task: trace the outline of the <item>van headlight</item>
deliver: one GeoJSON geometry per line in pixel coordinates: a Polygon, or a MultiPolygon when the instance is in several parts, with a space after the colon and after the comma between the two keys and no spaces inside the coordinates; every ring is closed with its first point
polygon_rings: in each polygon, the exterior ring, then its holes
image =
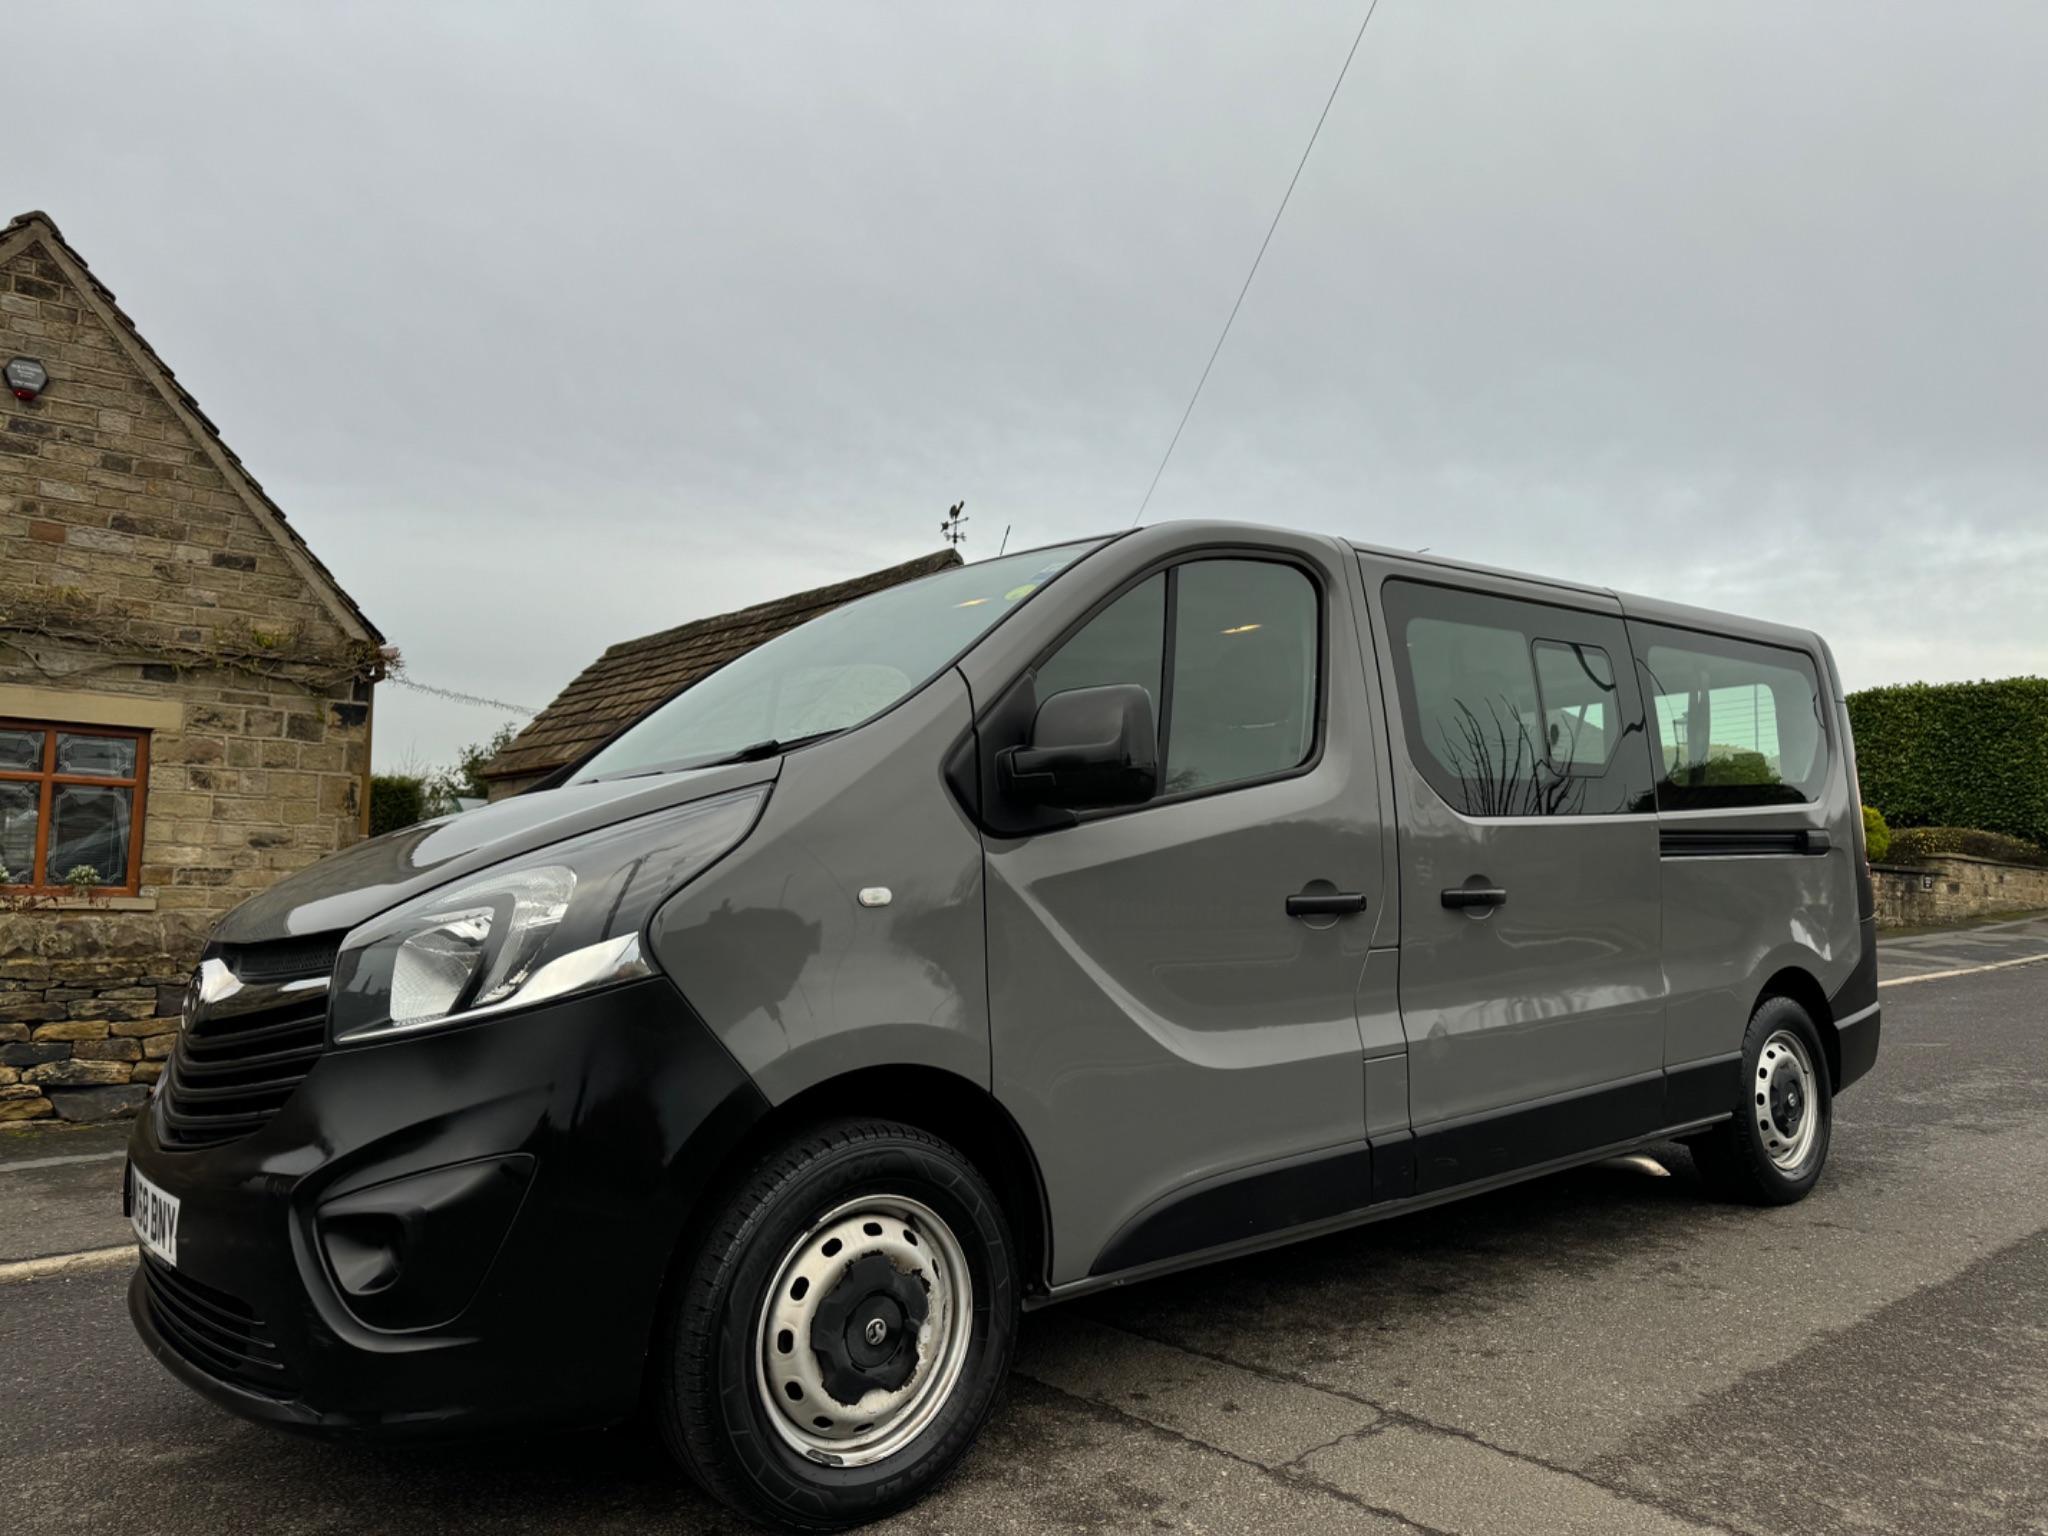
{"type": "Polygon", "coordinates": [[[742,841],[757,819],[768,790],[762,786],[635,819],[559,844],[394,908],[348,933],[337,959],[329,1028],[335,1044],[372,1040],[466,1022],[653,973],[640,948],[640,932],[654,907],[742,841]]]}

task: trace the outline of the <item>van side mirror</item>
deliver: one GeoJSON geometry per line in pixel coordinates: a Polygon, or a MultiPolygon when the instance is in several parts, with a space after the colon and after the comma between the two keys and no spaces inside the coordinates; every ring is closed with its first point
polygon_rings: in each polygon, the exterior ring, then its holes
{"type": "Polygon", "coordinates": [[[1151,697],[1143,687],[1133,684],[1118,684],[1056,692],[1038,706],[1028,745],[1006,749],[997,758],[1004,790],[1026,802],[1072,809],[1138,804],[1152,798],[1158,787],[1157,740],[1151,697]]]}

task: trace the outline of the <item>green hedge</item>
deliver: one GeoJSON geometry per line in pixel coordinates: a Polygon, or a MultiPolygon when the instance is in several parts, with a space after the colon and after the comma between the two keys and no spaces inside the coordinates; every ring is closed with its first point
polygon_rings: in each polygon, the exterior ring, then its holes
{"type": "Polygon", "coordinates": [[[370,813],[370,834],[374,836],[415,824],[424,818],[426,807],[426,785],[421,775],[373,775],[371,782],[370,813]]]}
{"type": "Polygon", "coordinates": [[[1864,825],[1867,858],[1872,861],[1882,861],[1888,856],[1893,842],[1892,834],[1885,818],[1876,808],[1867,805],[1860,807],[1864,825]]]}
{"type": "Polygon", "coordinates": [[[2048,677],[2022,677],[1977,683],[1915,684],[1870,689],[1848,696],[1864,802],[1879,807],[1894,829],[1914,827],[1978,828],[2048,846],[2048,677]]]}
{"type": "Polygon", "coordinates": [[[1960,854],[2010,863],[2048,866],[2048,850],[2029,842],[1999,834],[1964,828],[1935,827],[1902,829],[1891,836],[1889,857],[1894,862],[1913,862],[1938,854],[1960,854]]]}

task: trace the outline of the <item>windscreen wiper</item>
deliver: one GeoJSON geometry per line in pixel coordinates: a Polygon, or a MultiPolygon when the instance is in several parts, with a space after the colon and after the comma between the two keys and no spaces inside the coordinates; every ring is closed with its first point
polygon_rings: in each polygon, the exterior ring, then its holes
{"type": "Polygon", "coordinates": [[[741,747],[728,754],[697,765],[705,767],[732,763],[756,761],[780,754],[785,748],[786,744],[776,738],[768,738],[741,747]]]}
{"type": "Polygon", "coordinates": [[[789,739],[767,738],[712,757],[678,759],[631,771],[578,782],[606,782],[659,776],[675,772],[756,761],[775,756],[839,733],[835,730],[827,730],[789,739]]]}
{"type": "Polygon", "coordinates": [[[769,738],[740,747],[729,753],[699,762],[692,762],[687,766],[700,768],[755,761],[778,755],[838,733],[833,730],[816,732],[790,739],[769,738]]]}

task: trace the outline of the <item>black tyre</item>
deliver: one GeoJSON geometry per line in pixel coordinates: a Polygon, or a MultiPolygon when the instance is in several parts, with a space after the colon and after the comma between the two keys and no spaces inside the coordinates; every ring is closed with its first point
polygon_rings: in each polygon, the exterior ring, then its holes
{"type": "Polygon", "coordinates": [[[921,1130],[888,1121],[841,1121],[806,1132],[759,1163],[710,1226],[669,1297],[653,1365],[656,1423],[669,1452],[709,1492],[748,1518],[790,1531],[832,1532],[881,1517],[920,1498],[953,1467],[975,1438],[1008,1375],[1018,1326],[1019,1284],[1006,1220],[985,1180],[955,1148],[921,1130]]]}
{"type": "Polygon", "coordinates": [[[1734,1117],[1693,1142],[1694,1158],[1709,1188],[1722,1197],[1760,1205],[1785,1205],[1803,1198],[1816,1183],[1825,1164],[1832,1132],[1832,1097],[1826,1057],[1817,1027],[1803,1006],[1789,997],[1768,997],[1755,1011],[1744,1036],[1742,1085],[1734,1117]]]}

